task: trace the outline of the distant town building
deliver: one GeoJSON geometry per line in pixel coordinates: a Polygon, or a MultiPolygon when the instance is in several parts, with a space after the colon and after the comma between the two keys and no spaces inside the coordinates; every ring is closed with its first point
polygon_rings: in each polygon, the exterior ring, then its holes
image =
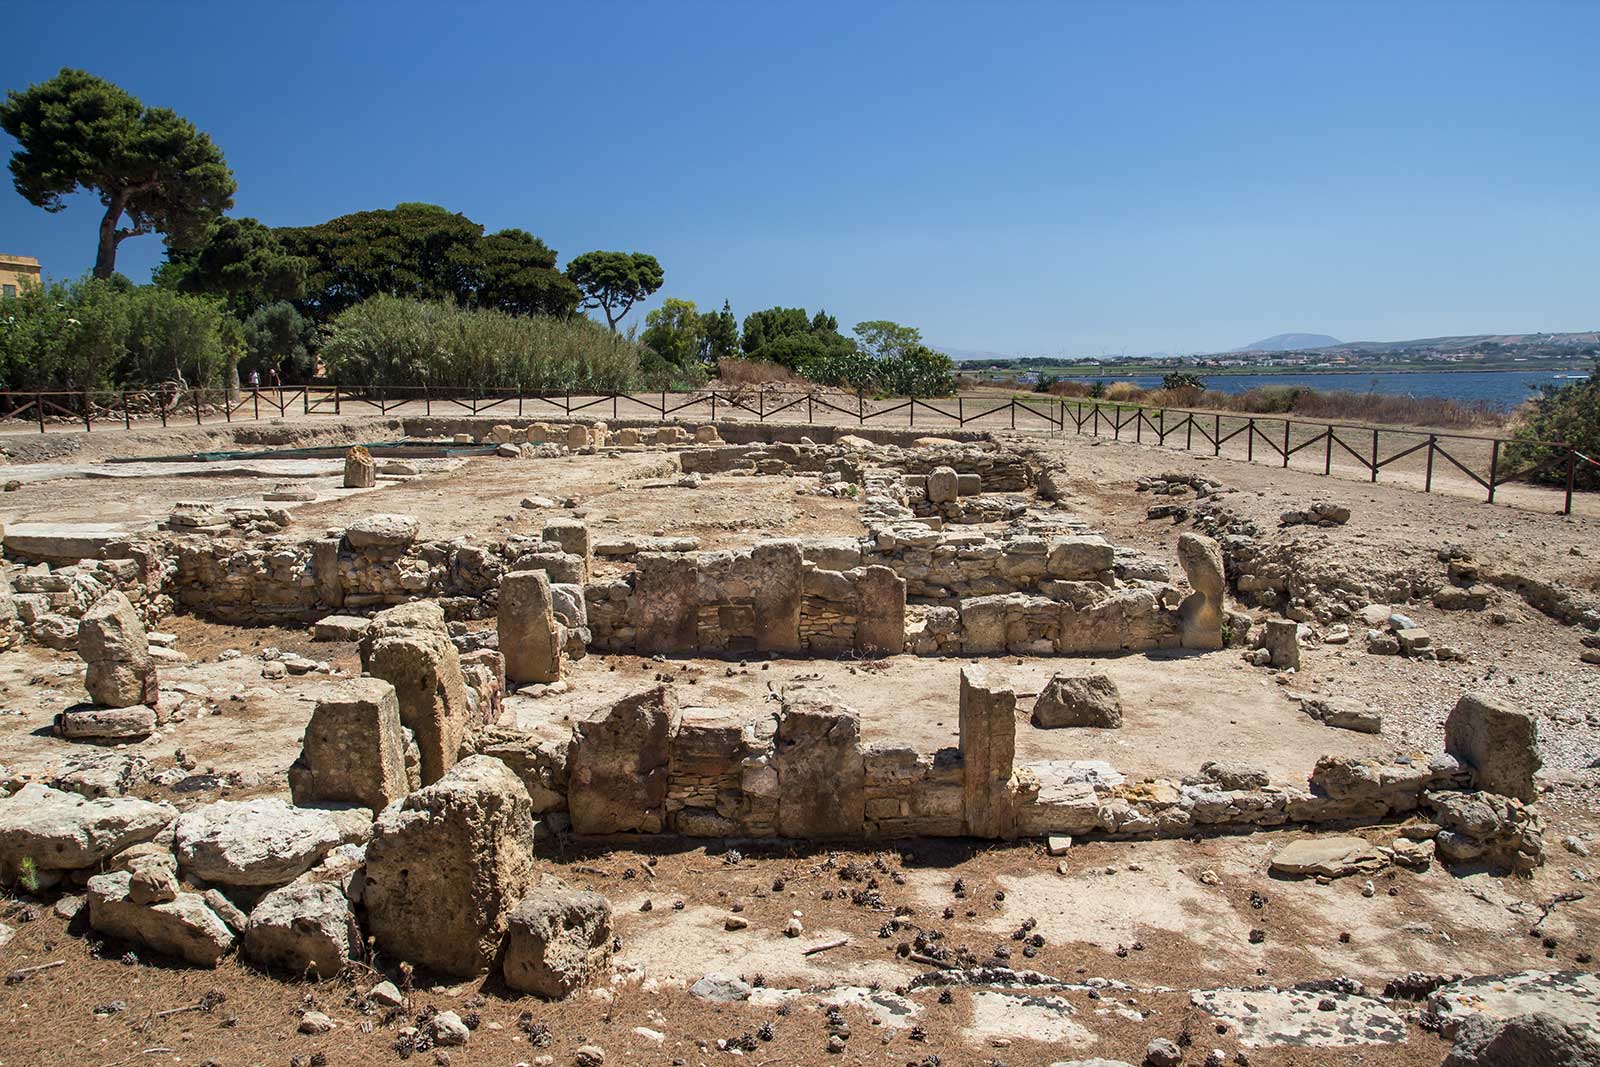
{"type": "Polygon", "coordinates": [[[4,254],[0,254],[0,296],[7,297],[17,296],[25,286],[40,284],[41,279],[41,268],[39,260],[32,257],[4,254]]]}

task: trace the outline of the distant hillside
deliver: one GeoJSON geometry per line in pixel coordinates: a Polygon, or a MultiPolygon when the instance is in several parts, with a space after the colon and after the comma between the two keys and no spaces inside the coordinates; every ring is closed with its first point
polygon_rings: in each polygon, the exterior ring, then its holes
{"type": "Polygon", "coordinates": [[[1283,333],[1243,346],[1242,351],[1293,351],[1322,348],[1342,344],[1338,339],[1328,335],[1305,333],[1283,333]]]}

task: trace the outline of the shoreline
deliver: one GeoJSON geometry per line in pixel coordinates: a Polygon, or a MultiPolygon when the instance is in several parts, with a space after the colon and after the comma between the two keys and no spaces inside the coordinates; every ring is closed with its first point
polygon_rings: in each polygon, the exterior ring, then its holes
{"type": "MultiPolygon", "coordinates": [[[[1575,374],[1587,376],[1589,366],[1552,366],[1516,367],[1429,367],[1407,366],[1339,369],[1329,368],[1278,368],[1221,369],[1170,367],[1151,369],[1102,369],[1094,372],[1060,371],[1032,367],[988,371],[997,374],[1028,372],[1046,373],[1058,379],[1081,379],[1147,377],[1160,377],[1168,373],[1191,373],[1203,378],[1299,375],[1336,377],[1345,376],[1355,377],[1383,374],[1527,373],[1575,374]]],[[[963,373],[959,364],[956,373],[963,373]]]]}

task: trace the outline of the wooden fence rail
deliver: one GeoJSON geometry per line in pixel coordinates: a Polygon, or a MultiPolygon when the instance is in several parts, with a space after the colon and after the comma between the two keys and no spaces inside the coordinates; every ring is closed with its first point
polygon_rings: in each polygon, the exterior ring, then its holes
{"type": "Polygon", "coordinates": [[[1484,491],[1491,504],[1499,487],[1540,473],[1564,484],[1563,514],[1571,514],[1579,464],[1600,466],[1600,461],[1560,442],[1516,441],[1518,447],[1537,450],[1539,458],[1507,470],[1504,454],[1512,439],[1167,408],[1153,408],[1118,402],[1037,397],[880,398],[786,388],[729,391],[712,388],[683,393],[585,393],[428,387],[302,385],[238,390],[161,388],[108,391],[0,391],[0,422],[29,422],[42,434],[56,428],[132,427],[135,419],[195,423],[342,414],[345,408],[388,415],[396,412],[494,414],[523,418],[557,414],[620,418],[753,418],[759,422],[780,421],[840,424],[922,426],[930,430],[1002,423],[1007,428],[1112,438],[1222,456],[1224,448],[1242,438],[1243,459],[1289,468],[1292,458],[1321,446],[1321,474],[1332,476],[1336,452],[1377,483],[1380,472],[1414,456],[1421,456],[1423,492],[1433,492],[1438,463],[1445,462],[1484,491]],[[1467,454],[1488,449],[1487,458],[1467,454]]]}

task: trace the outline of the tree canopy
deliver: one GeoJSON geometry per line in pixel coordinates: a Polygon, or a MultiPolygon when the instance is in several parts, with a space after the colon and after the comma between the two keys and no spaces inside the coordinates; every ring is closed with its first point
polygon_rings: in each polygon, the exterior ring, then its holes
{"type": "Polygon", "coordinates": [[[654,256],[638,252],[592,251],[576,257],[568,264],[566,275],[583,293],[582,307],[601,310],[614,333],[618,321],[639,301],[659,290],[664,281],[664,272],[654,256]]]}
{"type": "Polygon", "coordinates": [[[463,307],[482,306],[519,314],[570,314],[578,307],[579,291],[554,267],[556,253],[534,235],[521,230],[505,230],[485,237],[482,225],[437,205],[404,202],[391,209],[352,213],[314,226],[278,229],[276,234],[286,252],[309,261],[305,296],[299,302],[300,309],[315,320],[328,321],[340,312],[375,295],[386,294],[421,300],[450,300],[463,307]]]}
{"type": "Polygon", "coordinates": [[[781,337],[803,334],[809,331],[810,322],[804,308],[773,307],[769,309],[753,312],[745,317],[743,327],[742,348],[747,355],[753,355],[766,344],[781,337]]]}
{"type": "Polygon", "coordinates": [[[477,306],[493,308],[515,314],[571,314],[577,309],[581,296],[576,286],[555,267],[557,254],[535,235],[520,229],[507,229],[486,236],[478,245],[480,278],[475,302],[477,306]]]}
{"type": "Polygon", "coordinates": [[[273,230],[253,218],[220,218],[210,226],[203,241],[191,250],[168,248],[168,262],[159,269],[161,282],[184,292],[222,295],[235,315],[244,319],[264,305],[303,297],[310,261],[288,253],[273,230]]]}
{"type": "Polygon", "coordinates": [[[208,224],[231,206],[236,184],[221,152],[206,134],[168,108],[150,108],[118,86],[80,70],[63,68],[55,77],[21,91],[10,91],[0,109],[0,125],[20,146],[11,158],[10,169],[17,192],[31,203],[52,213],[64,210],[66,197],[80,190],[96,192],[105,208],[99,228],[94,277],[107,280],[114,273],[118,245],[129,237],[160,231],[175,247],[185,247],[201,239],[208,224]]]}

